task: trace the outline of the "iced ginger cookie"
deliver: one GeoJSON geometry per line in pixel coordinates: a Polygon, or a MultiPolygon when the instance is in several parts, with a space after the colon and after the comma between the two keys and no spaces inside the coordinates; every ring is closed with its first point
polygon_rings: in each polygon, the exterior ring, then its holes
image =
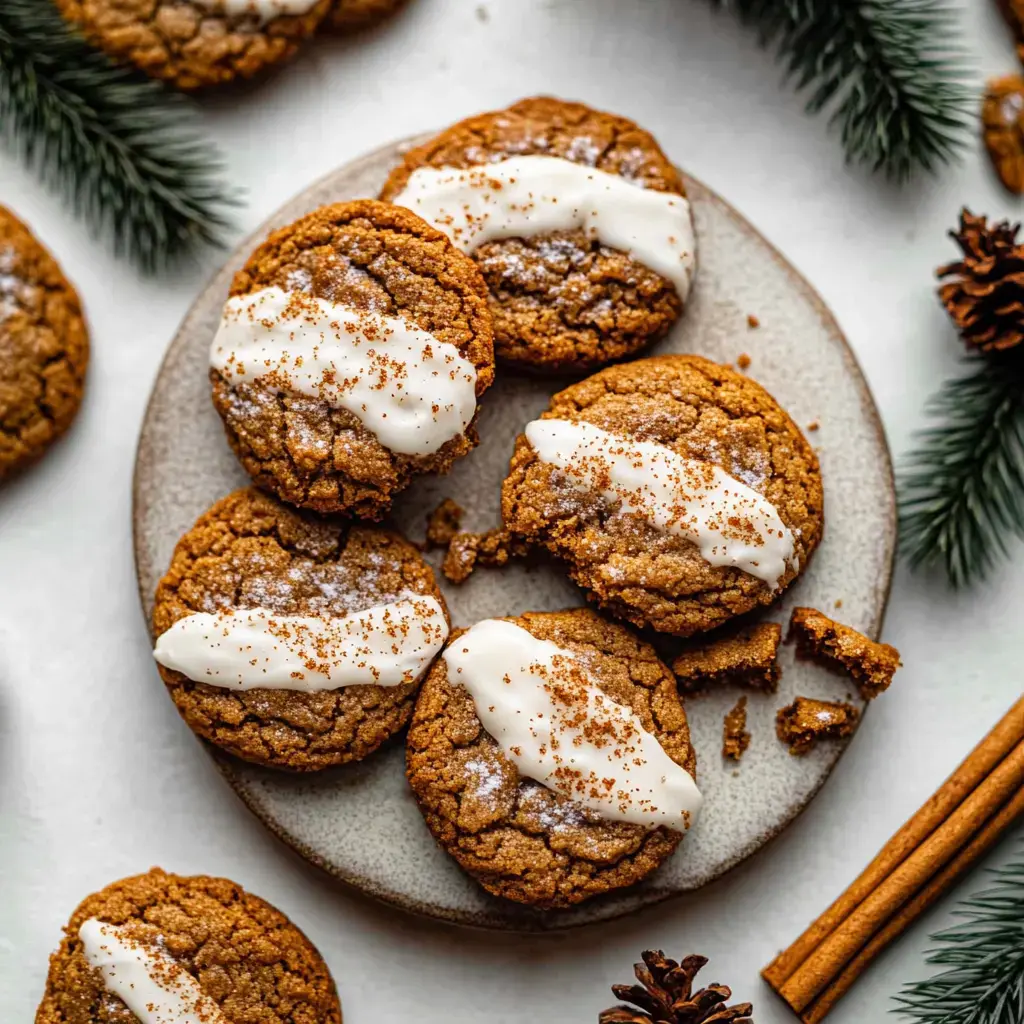
{"type": "Polygon", "coordinates": [[[329,12],[332,0],[55,0],[63,16],[82,31],[88,39],[118,61],[130,63],[152,77],[165,80],[179,88],[188,90],[249,78],[293,55],[301,41],[310,36],[329,12]]]}
{"type": "Polygon", "coordinates": [[[493,380],[493,343],[485,286],[474,264],[439,232],[406,210],[371,199],[325,206],[273,234],[253,254],[234,280],[219,330],[212,341],[210,374],[214,404],[221,416],[232,448],[254,481],[290,503],[322,512],[344,512],[366,518],[381,519],[392,499],[416,474],[444,472],[476,445],[477,401],[493,380]]]}
{"type": "Polygon", "coordinates": [[[822,487],[817,457],[792,420],[758,384],[742,375],[697,356],[671,355],[610,367],[554,395],[549,408],[518,437],[501,498],[505,528],[529,543],[545,548],[564,562],[570,575],[600,606],[638,626],[685,636],[709,630],[759,605],[769,605],[803,571],[823,532],[822,487]]]}
{"type": "Polygon", "coordinates": [[[665,335],[680,314],[688,296],[695,265],[695,242],[691,213],[680,175],[649,133],[625,118],[554,98],[537,97],[459,122],[409,153],[384,185],[381,197],[412,209],[445,232],[477,262],[488,285],[498,358],[537,371],[582,372],[631,355],[665,335]]]}
{"type": "Polygon", "coordinates": [[[170,568],[157,588],[153,617],[154,653],[163,679],[181,715],[197,734],[232,754],[251,762],[289,770],[309,771],[363,759],[408,723],[421,678],[447,638],[449,626],[444,602],[431,569],[413,546],[393,531],[323,519],[291,510],[272,498],[252,489],[238,491],[215,504],[178,543],[170,568]]]}
{"type": "Polygon", "coordinates": [[[685,717],[671,672],[635,634],[585,608],[553,613],[528,613],[516,618],[485,620],[454,635],[424,681],[407,739],[407,775],[427,824],[440,845],[491,894],[542,908],[566,907],[639,881],[658,867],[675,849],[700,809],[701,798],[694,781],[696,763],[685,717]]]}
{"type": "Polygon", "coordinates": [[[34,1024],[130,1024],[168,1024],[172,1021],[229,1024],[245,1021],[289,1024],[342,1024],[341,1008],[331,974],[316,948],[281,912],[230,880],[203,876],[179,877],[156,868],[145,874],[123,879],[86,898],[73,912],[58,950],[51,957],[45,992],[34,1024]]]}
{"type": "Polygon", "coordinates": [[[81,404],[89,351],[88,334],[78,296],[52,256],[12,212],[0,205],[0,479],[39,457],[71,424],[81,404]]]}

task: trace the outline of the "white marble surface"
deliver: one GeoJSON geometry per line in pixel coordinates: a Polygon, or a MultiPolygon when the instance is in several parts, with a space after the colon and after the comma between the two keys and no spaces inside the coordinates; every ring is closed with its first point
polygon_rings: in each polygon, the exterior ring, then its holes
{"type": "MultiPolygon", "coordinates": [[[[0,156],[0,200],[13,206],[54,250],[85,298],[95,345],[88,395],[78,426],[45,462],[0,490],[0,1020],[31,1021],[60,926],[80,897],[113,879],[158,864],[171,870],[228,874],[293,915],[324,953],[339,982],[348,1021],[510,1022],[531,1019],[595,1020],[611,981],[626,981],[637,951],[648,945],[711,956],[709,972],[755,1003],[759,1024],[793,1019],[758,980],[757,970],[844,886],[1020,691],[1018,619],[1024,595],[1024,550],[974,594],[952,595],[937,581],[898,573],[885,633],[907,661],[895,687],[875,707],[823,792],[789,831],[737,871],[698,894],[607,926],[529,940],[446,928],[395,913],[332,886],[269,837],[228,790],[155,684],[134,586],[130,540],[129,485],[138,425],[164,346],[219,257],[159,281],[144,281],[110,258],[37,182],[7,156],[0,156]]],[[[900,191],[844,167],[837,142],[778,81],[779,71],[748,35],[695,0],[489,0],[484,18],[468,0],[416,0],[405,17],[356,41],[325,41],[252,93],[206,102],[206,116],[249,203],[238,215],[239,236],[299,189],[346,159],[391,139],[541,90],[576,97],[634,116],[654,130],[670,153],[737,206],[805,273],[830,304],[861,358],[897,453],[921,423],[924,398],[955,369],[957,345],[932,295],[931,270],[954,251],[944,236],[962,204],[1003,217],[1023,212],[998,189],[981,155],[973,149],[959,168],[900,191]]],[[[923,975],[928,932],[949,920],[947,900],[876,964],[830,1018],[841,1024],[881,1018],[901,981],[923,975]]],[[[966,44],[985,75],[1014,71],[1016,58],[992,5],[975,3],[964,14],[966,44]]],[[[988,859],[992,865],[1010,857],[1012,841],[988,859]]]]}

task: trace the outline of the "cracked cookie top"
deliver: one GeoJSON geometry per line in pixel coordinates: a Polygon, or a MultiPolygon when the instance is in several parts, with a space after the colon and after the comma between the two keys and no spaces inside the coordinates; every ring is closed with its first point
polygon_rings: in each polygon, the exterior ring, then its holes
{"type": "Polygon", "coordinates": [[[191,90],[251,77],[293,55],[301,41],[310,36],[329,12],[332,0],[228,0],[222,4],[215,0],[56,0],[59,10],[67,20],[80,28],[89,40],[117,60],[133,64],[151,77],[167,80],[179,89],[191,90]]]}
{"type": "MultiPolygon", "coordinates": [[[[432,570],[408,541],[392,531],[328,520],[291,510],[269,496],[251,489],[236,491],[213,506],[178,543],[169,570],[158,586],[153,613],[152,634],[157,639],[187,617],[258,609],[287,623],[297,616],[326,621],[327,627],[349,615],[418,596],[437,602],[443,632],[447,634],[447,613],[432,570]]],[[[197,682],[182,672],[160,665],[160,673],[181,715],[196,733],[225,750],[250,762],[291,770],[308,771],[359,760],[369,755],[408,722],[421,678],[384,680],[388,685],[357,683],[332,689],[294,689],[253,686],[242,688],[197,682]]]]}
{"type": "Polygon", "coordinates": [[[89,350],[88,335],[78,296],[55,260],[13,213],[0,205],[0,478],[37,458],[69,427],[81,404],[89,350]]]}
{"type": "Polygon", "coordinates": [[[624,450],[635,442],[666,450],[672,457],[724,471],[716,487],[733,502],[739,489],[745,516],[716,523],[714,508],[698,543],[644,513],[643,502],[612,501],[607,493],[615,487],[584,489],[565,470],[541,459],[525,433],[519,436],[501,495],[504,526],[527,542],[547,549],[565,563],[570,574],[602,607],[636,625],[685,636],[708,630],[758,606],[769,604],[802,572],[820,539],[823,525],[822,487],[817,457],[795,424],[763,388],[742,375],[697,356],[660,356],[609,368],[556,394],[538,422],[554,420],[591,425],[622,441],[624,450]],[[738,535],[740,556],[713,544],[711,527],[738,535]],[[767,573],[768,539],[781,545],[772,572],[767,573]],[[753,502],[765,504],[758,517],[746,518],[753,502]],[[729,488],[727,477],[742,486],[729,488]]]}
{"type": "Polygon", "coordinates": [[[210,352],[213,399],[235,453],[256,482],[294,505],[378,520],[388,509],[393,496],[421,472],[444,472],[476,445],[476,402],[493,380],[492,328],[484,284],[474,264],[442,234],[408,211],[370,199],[323,207],[269,236],[235,277],[221,327],[210,352]],[[247,354],[243,359],[236,336],[240,329],[247,354]]]}
{"type": "MultiPolygon", "coordinates": [[[[407,738],[407,773],[426,823],[442,847],[491,894],[542,908],[565,907],[636,882],[647,876],[676,849],[682,834],[673,829],[610,819],[522,775],[483,726],[469,691],[452,676],[444,658],[439,658],[424,681],[407,738]]],[[[696,765],[685,716],[671,673],[652,649],[629,630],[583,608],[553,613],[529,613],[505,620],[577,656],[592,681],[615,702],[631,710],[672,760],[694,777],[696,765]]],[[[449,649],[466,633],[457,630],[450,640],[449,649]]]]}
{"type": "MultiPolygon", "coordinates": [[[[495,328],[495,349],[500,360],[541,371],[582,372],[628,356],[665,335],[684,307],[673,284],[628,253],[602,244],[583,229],[485,242],[471,253],[487,282],[495,328]]],[[[642,189],[685,195],[680,175],[649,133],[625,118],[547,96],[521,100],[508,109],[477,115],[451,126],[435,138],[409,152],[387,180],[380,198],[395,200],[418,168],[468,168],[526,155],[556,157],[627,179],[642,189]]]]}
{"type": "Polygon", "coordinates": [[[45,993],[36,1015],[35,1024],[154,1024],[169,1017],[159,996],[201,1004],[203,1021],[258,1021],[265,1024],[341,1024],[341,1010],[335,986],[325,962],[310,941],[277,909],[228,880],[203,876],[181,877],[154,868],[148,873],[119,881],[86,898],[74,911],[59,948],[51,958],[45,993]],[[117,991],[133,1002],[132,980],[137,989],[150,980],[156,984],[155,995],[134,1014],[117,991]],[[96,950],[90,947],[90,929],[102,934],[100,952],[113,962],[121,950],[128,955],[119,962],[96,966],[96,950]]]}

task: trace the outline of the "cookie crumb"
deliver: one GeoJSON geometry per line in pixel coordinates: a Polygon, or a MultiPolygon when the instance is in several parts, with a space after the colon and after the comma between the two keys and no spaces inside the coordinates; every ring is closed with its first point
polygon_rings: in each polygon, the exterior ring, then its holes
{"type": "Polygon", "coordinates": [[[461,532],[452,537],[442,568],[445,577],[454,584],[464,583],[477,567],[502,568],[512,557],[525,557],[529,547],[523,542],[513,538],[509,531],[502,528],[496,528],[482,533],[461,532]]]}
{"type": "Polygon", "coordinates": [[[723,733],[722,756],[738,762],[750,744],[751,734],[746,729],[746,712],[747,696],[741,696],[733,708],[726,714],[723,724],[723,733]]]}
{"type": "Polygon", "coordinates": [[[817,419],[807,425],[807,430],[811,432],[819,431],[820,427],[820,423],[817,419]]]}
{"type": "Polygon", "coordinates": [[[834,604],[834,608],[838,610],[842,608],[843,604],[843,600],[841,598],[835,600],[834,604]]]}
{"type": "Polygon", "coordinates": [[[843,702],[828,702],[799,696],[790,704],[778,710],[776,717],[776,729],[778,738],[789,746],[790,755],[801,756],[809,752],[820,739],[844,738],[853,732],[861,714],[853,705],[843,702]]]}
{"type": "Polygon", "coordinates": [[[760,321],[756,316],[752,314],[748,314],[746,320],[747,318],[747,324],[749,329],[757,329],[760,325],[760,321]]]}
{"type": "Polygon", "coordinates": [[[725,682],[737,682],[765,692],[775,692],[780,674],[776,660],[782,629],[780,623],[762,622],[721,631],[710,638],[688,647],[673,662],[672,667],[682,690],[695,692],[706,689],[710,685],[725,682]]]}
{"type": "Polygon", "coordinates": [[[465,511],[452,499],[446,498],[428,515],[426,533],[426,550],[448,547],[458,532],[465,511]]]}
{"type": "Polygon", "coordinates": [[[741,353],[738,357],[736,363],[740,370],[745,370],[751,365],[751,359],[749,355],[745,353],[741,353]]]}
{"type": "Polygon", "coordinates": [[[789,639],[796,639],[798,656],[826,663],[843,671],[856,683],[862,696],[870,701],[888,688],[895,672],[901,664],[898,650],[890,645],[873,641],[852,628],[832,620],[819,611],[809,608],[795,608],[791,617],[789,639]]]}

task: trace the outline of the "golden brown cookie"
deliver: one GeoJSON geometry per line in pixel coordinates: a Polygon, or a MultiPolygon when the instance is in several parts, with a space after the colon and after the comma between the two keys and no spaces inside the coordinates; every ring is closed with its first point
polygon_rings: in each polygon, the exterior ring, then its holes
{"type": "Polygon", "coordinates": [[[660,444],[682,457],[716,465],[769,501],[793,536],[799,565],[788,564],[774,591],[762,580],[736,567],[710,565],[692,542],[611,505],[597,493],[582,493],[551,465],[541,462],[525,435],[519,435],[501,498],[505,527],[524,540],[548,550],[564,562],[570,575],[602,608],[641,627],[687,636],[711,629],[760,605],[769,605],[804,569],[822,534],[822,487],[817,457],[792,420],[758,384],[742,375],[697,356],[672,355],[652,358],[608,368],[556,394],[541,418],[586,422],[627,440],[660,444]]]}
{"type": "MultiPolygon", "coordinates": [[[[151,628],[156,639],[178,621],[195,613],[262,608],[274,613],[332,619],[397,600],[407,593],[431,596],[445,607],[432,570],[408,541],[392,531],[324,519],[292,510],[267,495],[252,489],[237,491],[215,504],[178,543],[169,569],[157,588],[151,628]]],[[[312,771],[365,758],[406,725],[412,713],[419,679],[393,686],[357,685],[311,692],[262,688],[239,690],[200,683],[161,665],[160,673],[182,717],[197,734],[243,760],[288,770],[312,771]]]]}
{"type": "MultiPolygon", "coordinates": [[[[410,212],[372,199],[325,206],[269,236],[233,280],[231,296],[243,296],[271,287],[401,319],[451,345],[476,369],[475,392],[478,400],[493,381],[493,340],[485,286],[474,264],[443,235],[410,212]]],[[[443,473],[478,443],[475,422],[429,455],[400,454],[390,450],[349,411],[318,398],[291,394],[265,379],[237,382],[211,369],[213,401],[224,422],[230,444],[253,480],[290,503],[325,513],[342,512],[377,520],[387,512],[394,494],[406,487],[417,473],[443,473]]]]}
{"type": "Polygon", "coordinates": [[[109,952],[124,947],[138,964],[153,965],[155,977],[196,1011],[188,1019],[208,1019],[215,1014],[233,1022],[249,1021],[270,1024],[342,1024],[341,1007],[331,974],[316,948],[279,910],[226,879],[203,876],[180,877],[155,868],[145,874],[123,879],[86,898],[71,915],[59,948],[51,957],[45,992],[34,1024],[128,1024],[139,1020],[113,988],[130,972],[115,965],[111,979],[89,961],[94,949],[89,936],[98,934],[109,952]]]}
{"type": "Polygon", "coordinates": [[[311,36],[330,10],[331,0],[293,0],[231,0],[229,6],[213,0],[56,0],[63,17],[80,28],[87,38],[116,60],[132,64],[150,76],[168,81],[179,89],[190,90],[249,78],[293,55],[301,41],[311,36]]]}
{"type": "MultiPolygon", "coordinates": [[[[680,315],[683,305],[673,284],[626,253],[606,247],[582,231],[498,240],[482,245],[472,254],[488,285],[495,328],[495,351],[500,360],[539,371],[583,372],[626,357],[663,337],[680,315]]],[[[409,153],[388,178],[380,197],[391,200],[405,187],[411,174],[420,167],[466,168],[515,156],[538,155],[559,157],[626,178],[647,189],[685,195],[681,176],[649,133],[625,118],[547,96],[521,100],[508,109],[478,115],[457,123],[409,153]]]]}
{"type": "MultiPolygon", "coordinates": [[[[444,658],[438,658],[424,682],[407,738],[407,775],[427,824],[439,844],[491,894],[542,908],[568,907],[594,896],[634,884],[655,870],[677,848],[682,834],[664,827],[651,830],[642,825],[607,819],[521,775],[481,726],[468,690],[450,680],[444,658]]],[[[632,709],[675,762],[695,776],[696,764],[685,715],[671,674],[652,648],[629,631],[585,608],[552,613],[529,613],[507,620],[584,658],[589,675],[611,699],[632,709]]],[[[456,630],[450,643],[463,634],[456,630]]]]}
{"type": "Polygon", "coordinates": [[[371,26],[389,17],[403,7],[408,0],[333,0],[333,5],[328,20],[331,27],[342,32],[357,31],[371,26]]]}
{"type": "Polygon", "coordinates": [[[0,479],[40,456],[71,424],[81,404],[89,352],[88,334],[78,296],[51,255],[12,212],[0,205],[0,479]]]}
{"type": "Polygon", "coordinates": [[[683,691],[697,692],[727,682],[737,683],[768,692],[775,692],[781,672],[776,661],[781,635],[781,625],[771,622],[760,622],[729,627],[698,642],[691,642],[673,661],[672,668],[683,691]]]}
{"type": "Polygon", "coordinates": [[[776,732],[780,741],[787,744],[792,755],[802,756],[808,753],[820,740],[844,738],[854,733],[860,717],[858,709],[849,703],[824,701],[798,696],[792,703],[778,710],[776,717],[776,732]]]}

